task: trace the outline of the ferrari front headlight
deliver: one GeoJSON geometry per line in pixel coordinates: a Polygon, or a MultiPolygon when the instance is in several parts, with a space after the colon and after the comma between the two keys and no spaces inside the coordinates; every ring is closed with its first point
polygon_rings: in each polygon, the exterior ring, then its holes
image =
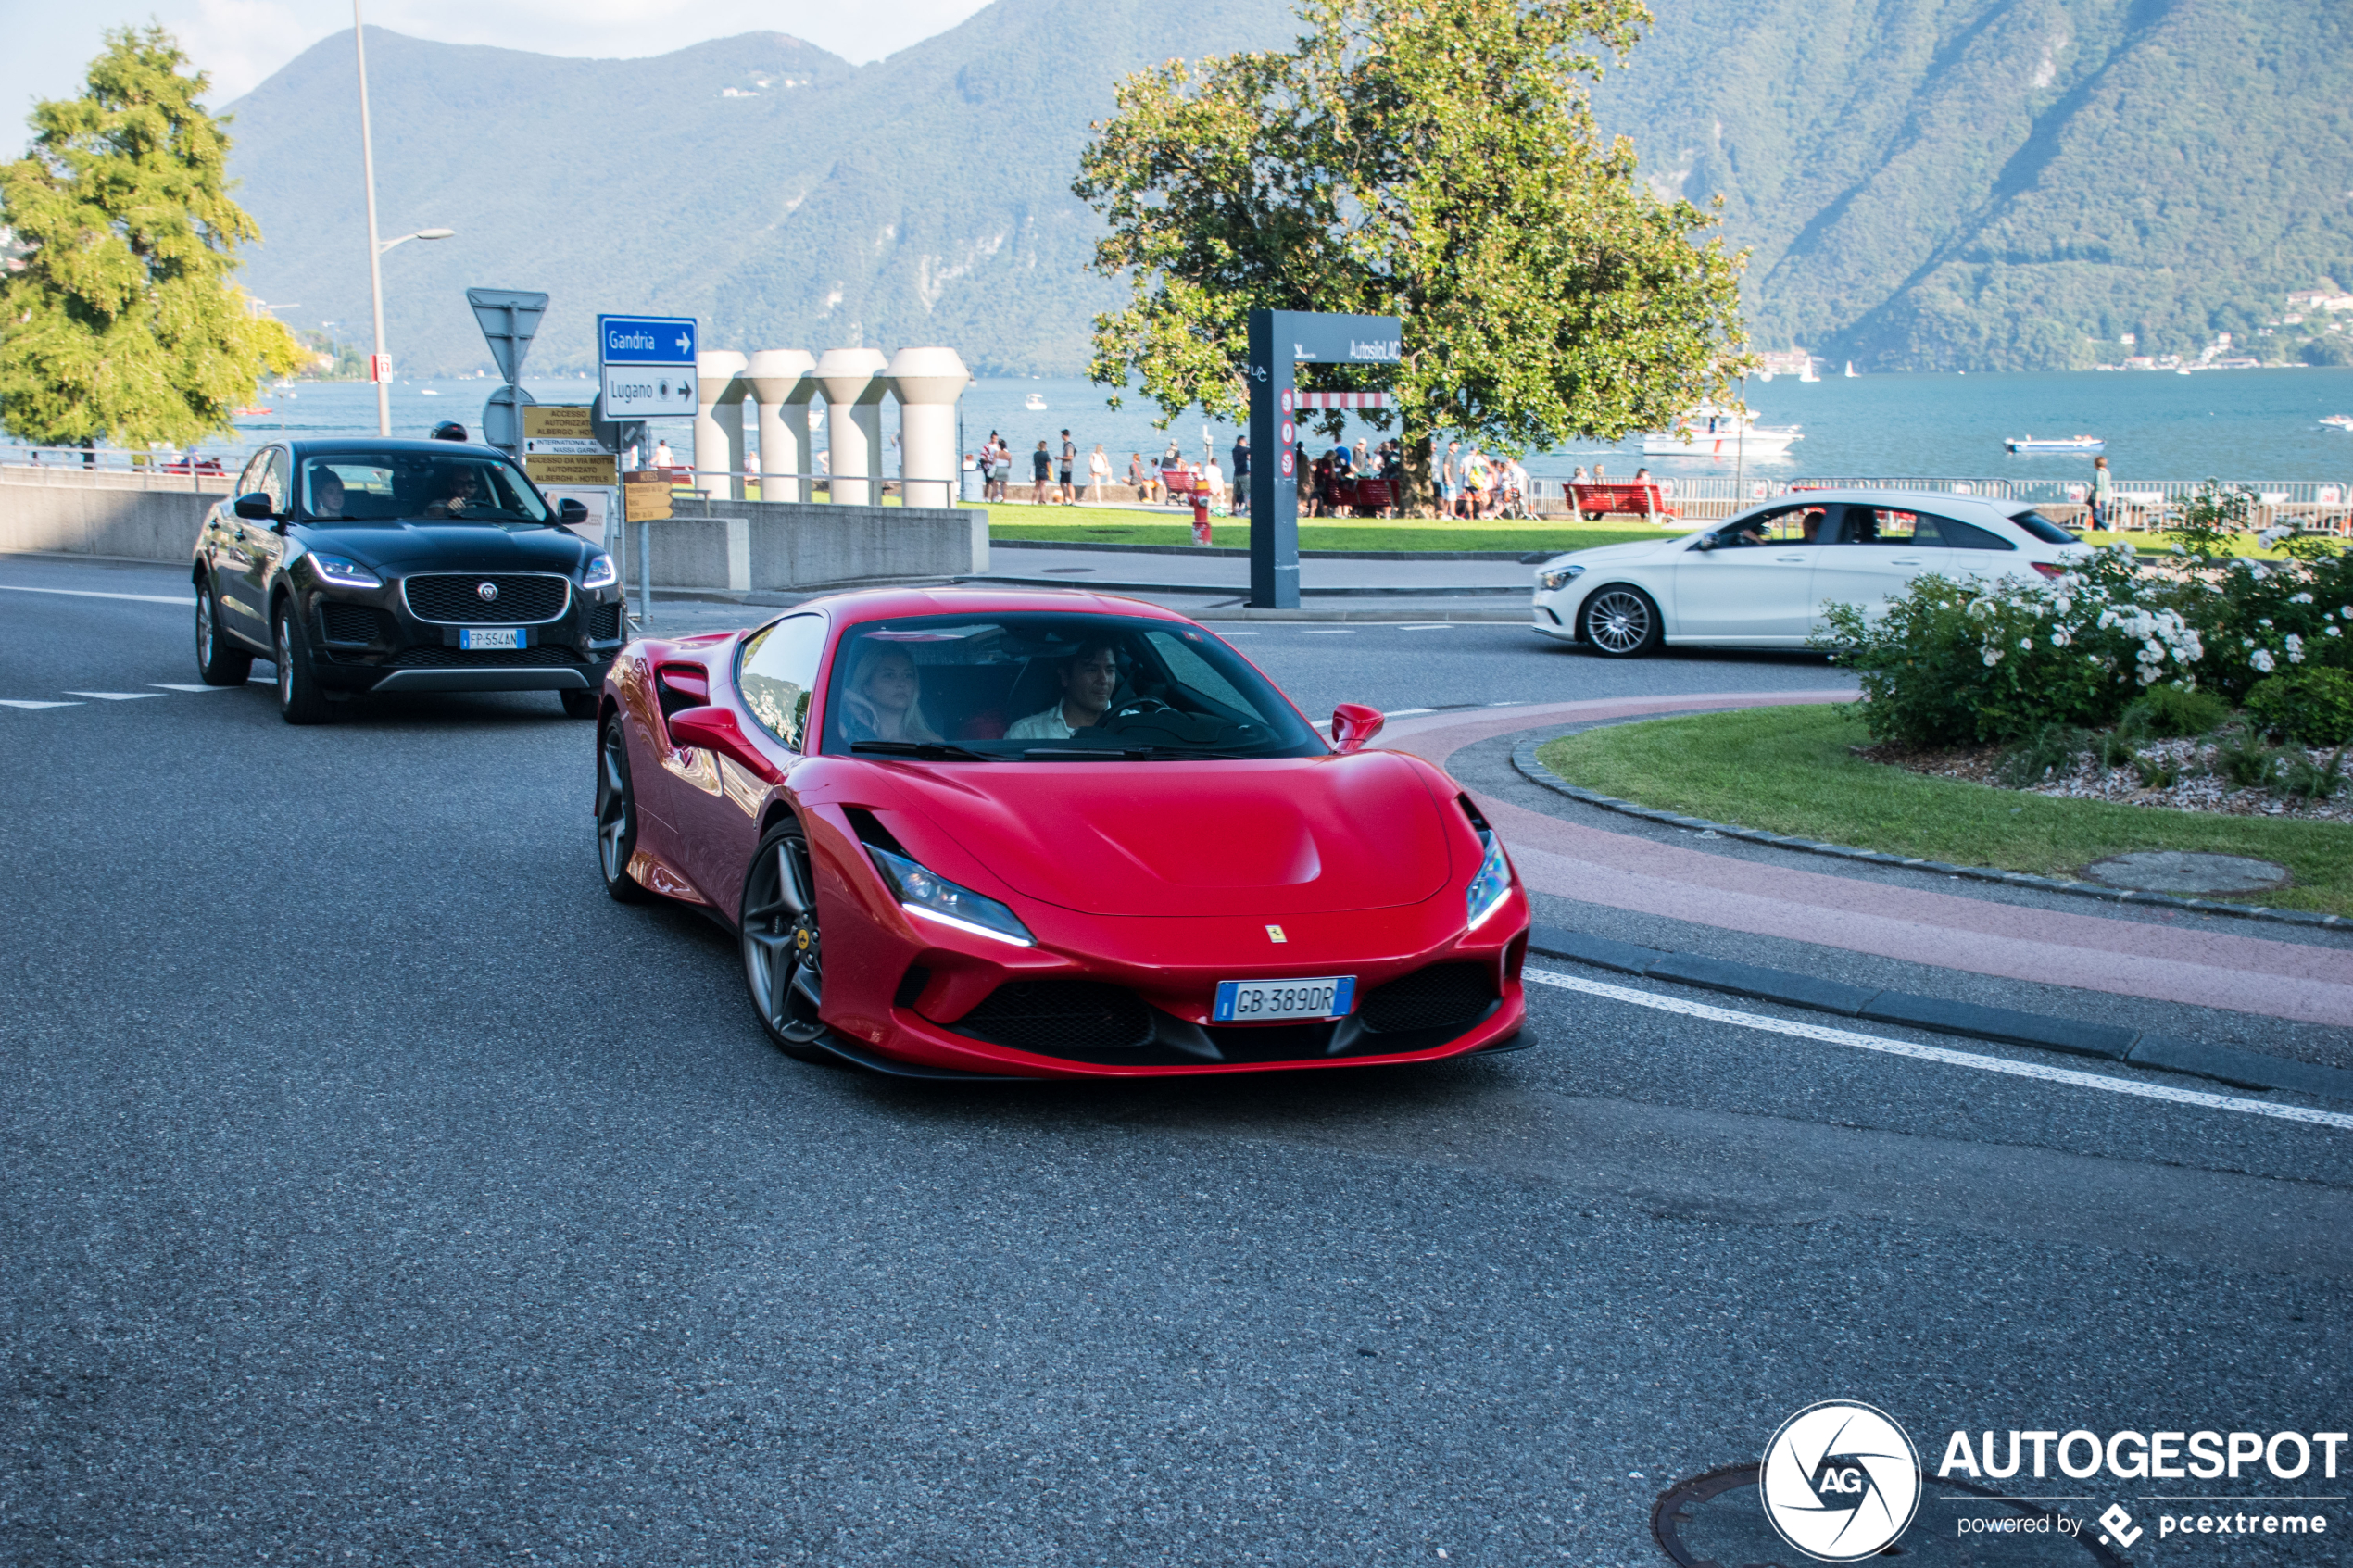
{"type": "Polygon", "coordinates": [[[885,881],[893,888],[904,911],[973,934],[1024,947],[1035,946],[1035,937],[1008,906],[941,877],[906,858],[869,844],[864,847],[885,881]]]}
{"type": "Polygon", "coordinates": [[[1504,903],[1513,885],[1512,872],[1499,837],[1491,829],[1481,827],[1477,831],[1485,847],[1483,859],[1467,889],[1466,897],[1467,929],[1476,929],[1495,912],[1504,903]]]}

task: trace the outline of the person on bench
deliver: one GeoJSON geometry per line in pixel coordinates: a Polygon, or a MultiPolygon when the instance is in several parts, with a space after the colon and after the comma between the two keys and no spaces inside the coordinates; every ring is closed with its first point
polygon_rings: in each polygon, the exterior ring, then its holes
{"type": "Polygon", "coordinates": [[[1110,706],[1121,682],[1116,652],[1109,642],[1094,641],[1085,644],[1057,667],[1063,692],[1061,699],[1044,709],[1016,721],[1006,732],[1007,740],[1058,740],[1070,738],[1077,729],[1093,727],[1110,706]]]}

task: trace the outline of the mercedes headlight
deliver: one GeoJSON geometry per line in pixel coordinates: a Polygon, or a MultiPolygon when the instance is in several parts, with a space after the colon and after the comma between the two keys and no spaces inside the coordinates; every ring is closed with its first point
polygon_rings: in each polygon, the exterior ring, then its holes
{"type": "Polygon", "coordinates": [[[313,552],[308,557],[314,571],[323,582],[337,586],[362,589],[379,588],[383,586],[382,579],[371,570],[348,558],[334,555],[313,552]]]}
{"type": "Polygon", "coordinates": [[[617,570],[610,555],[599,551],[591,555],[585,564],[582,583],[583,588],[593,589],[611,585],[618,581],[617,570]]]}
{"type": "Polygon", "coordinates": [[[1491,829],[1482,827],[1477,830],[1485,848],[1483,859],[1466,892],[1467,929],[1476,929],[1504,903],[1512,887],[1512,872],[1499,837],[1491,829]]]}
{"type": "Polygon", "coordinates": [[[965,932],[1025,947],[1035,946],[1035,939],[1010,907],[940,877],[912,860],[869,844],[864,847],[882,875],[897,895],[902,910],[965,932]]]}
{"type": "Polygon", "coordinates": [[[1536,574],[1541,590],[1548,592],[1558,590],[1582,574],[1587,570],[1583,564],[1570,564],[1563,566],[1544,568],[1536,574]]]}

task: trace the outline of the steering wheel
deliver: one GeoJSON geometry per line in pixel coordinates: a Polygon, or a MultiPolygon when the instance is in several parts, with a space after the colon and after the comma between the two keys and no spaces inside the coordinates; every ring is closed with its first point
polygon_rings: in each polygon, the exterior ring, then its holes
{"type": "Polygon", "coordinates": [[[1171,705],[1159,699],[1147,696],[1137,696],[1116,707],[1108,717],[1122,719],[1139,717],[1158,712],[1174,711],[1171,705]]]}

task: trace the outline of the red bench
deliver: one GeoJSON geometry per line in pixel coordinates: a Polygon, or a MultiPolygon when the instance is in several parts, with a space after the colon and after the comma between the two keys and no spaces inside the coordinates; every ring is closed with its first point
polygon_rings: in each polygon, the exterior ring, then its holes
{"type": "Polygon", "coordinates": [[[1661,487],[1655,482],[1642,483],[1578,483],[1570,485],[1573,509],[1579,518],[1589,515],[1634,514],[1649,519],[1680,516],[1679,509],[1667,504],[1661,487]]]}
{"type": "Polygon", "coordinates": [[[1163,469],[1160,473],[1166,496],[1172,501],[1180,496],[1189,495],[1197,486],[1197,480],[1193,475],[1182,469],[1163,469]]]}
{"type": "Polygon", "coordinates": [[[1335,509],[1344,509],[1356,516],[1385,515],[1395,500],[1392,486],[1386,481],[1377,477],[1336,481],[1331,490],[1335,509]]]}

